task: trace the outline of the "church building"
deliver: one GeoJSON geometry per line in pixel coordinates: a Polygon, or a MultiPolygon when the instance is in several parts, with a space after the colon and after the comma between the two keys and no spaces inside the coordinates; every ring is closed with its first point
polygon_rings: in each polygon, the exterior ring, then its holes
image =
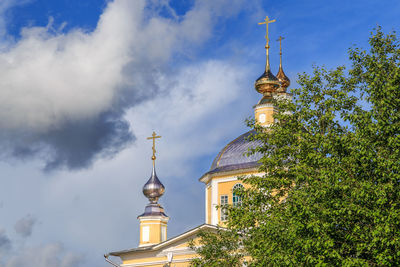
{"type": "MultiPolygon", "coordinates": [[[[121,251],[111,252],[105,255],[106,261],[116,267],[140,267],[144,266],[155,267],[169,266],[174,267],[190,266],[190,261],[198,255],[189,247],[188,242],[195,239],[199,230],[216,231],[218,225],[223,226],[226,216],[222,209],[217,209],[217,206],[228,204],[233,205],[237,204],[240,200],[233,192],[235,188],[247,186],[236,177],[247,175],[262,175],[259,170],[259,160],[262,155],[258,153],[247,155],[250,149],[260,144],[256,141],[250,141],[246,139],[254,131],[250,131],[241,135],[226,145],[218,154],[213,161],[209,170],[199,180],[204,184],[205,196],[205,222],[197,227],[172,238],[167,238],[167,227],[169,218],[157,200],[164,194],[165,187],[157,177],[155,163],[156,159],[155,140],[160,137],[154,131],[152,137],[147,138],[153,140],[153,165],[150,179],[145,184],[143,188],[143,194],[148,198],[149,202],[145,208],[144,213],[138,216],[140,224],[140,239],[138,247],[121,251]],[[123,264],[118,264],[113,261],[113,257],[119,257],[123,264]]],[[[280,48],[280,61],[278,73],[275,77],[271,71],[269,57],[269,44],[268,29],[269,23],[276,22],[266,17],[265,21],[260,24],[266,24],[266,63],[264,72],[255,82],[255,88],[261,95],[260,101],[254,106],[255,120],[261,125],[266,127],[274,122],[273,115],[275,111],[272,99],[277,96],[291,97],[287,90],[291,82],[283,71],[282,62],[282,37],[279,38],[280,48]]]]}

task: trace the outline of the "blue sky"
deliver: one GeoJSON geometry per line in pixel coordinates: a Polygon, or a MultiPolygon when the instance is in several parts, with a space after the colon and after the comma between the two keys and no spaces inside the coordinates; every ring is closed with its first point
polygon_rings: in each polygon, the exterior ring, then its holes
{"type": "Polygon", "coordinates": [[[168,233],[169,238],[204,222],[204,186],[197,180],[209,167],[213,159],[225,144],[247,130],[243,120],[253,115],[252,107],[260,98],[253,86],[255,79],[262,74],[265,62],[264,38],[265,28],[257,25],[267,15],[276,20],[270,27],[272,72],[277,72],[279,47],[276,38],[283,35],[284,69],[295,87],[297,73],[310,72],[313,64],[331,67],[347,64],[347,49],[355,44],[365,48],[371,31],[378,24],[387,32],[400,29],[400,1],[262,1],[226,0],[213,1],[121,0],[110,1],[98,0],[82,1],[60,0],[2,0],[0,6],[0,266],[12,267],[19,266],[107,266],[102,257],[106,252],[136,247],[138,243],[138,223],[136,217],[143,212],[146,200],[140,191],[151,172],[151,144],[145,139],[155,130],[164,137],[158,143],[157,174],[167,188],[161,202],[170,218],[168,233]]]}

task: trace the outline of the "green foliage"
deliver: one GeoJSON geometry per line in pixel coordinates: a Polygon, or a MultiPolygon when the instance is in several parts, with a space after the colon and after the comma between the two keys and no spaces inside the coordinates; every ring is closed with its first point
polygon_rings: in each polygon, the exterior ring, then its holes
{"type": "Polygon", "coordinates": [[[242,254],[242,246],[241,241],[242,239],[238,233],[233,231],[227,231],[220,228],[216,232],[206,231],[201,231],[198,235],[200,238],[199,244],[196,244],[193,240],[189,243],[189,247],[197,251],[203,257],[201,258],[195,259],[191,262],[191,266],[198,267],[208,266],[212,267],[229,266],[236,267],[234,266],[240,267],[242,266],[244,254],[242,254]]]}
{"type": "MultiPolygon", "coordinates": [[[[237,192],[242,198],[242,205],[228,208],[227,233],[241,233],[240,244],[244,254],[252,257],[249,266],[291,266],[298,265],[315,266],[400,266],[400,46],[395,33],[385,35],[379,26],[369,40],[370,50],[366,51],[359,48],[351,48],[348,53],[353,66],[347,71],[343,66],[329,71],[322,67],[315,67],[312,75],[304,73],[300,75],[298,81],[300,88],[292,90],[293,97],[292,101],[276,98],[275,103],[279,111],[275,116],[278,121],[267,130],[257,125],[253,125],[258,132],[253,137],[264,143],[255,150],[263,153],[261,171],[266,172],[265,176],[242,178],[252,187],[237,192]]],[[[226,246],[223,234],[212,238],[202,238],[203,246],[197,250],[202,258],[196,261],[197,266],[214,266],[211,262],[217,262],[221,253],[210,253],[226,246]]],[[[234,266],[221,262],[220,266],[234,266]]]]}

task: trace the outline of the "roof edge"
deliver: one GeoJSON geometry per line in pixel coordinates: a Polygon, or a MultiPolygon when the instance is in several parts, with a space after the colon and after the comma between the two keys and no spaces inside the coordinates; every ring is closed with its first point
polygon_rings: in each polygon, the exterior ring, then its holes
{"type": "Polygon", "coordinates": [[[139,252],[145,252],[153,250],[157,250],[179,240],[187,237],[194,234],[199,231],[204,229],[217,230],[218,228],[217,226],[209,224],[202,224],[181,234],[171,238],[165,241],[155,245],[153,245],[146,247],[141,247],[130,249],[119,251],[111,252],[107,254],[106,255],[119,257],[123,255],[128,253],[139,252]]]}
{"type": "MultiPolygon", "coordinates": [[[[261,164],[257,162],[254,162],[254,166],[245,167],[241,168],[236,168],[225,170],[223,169],[219,171],[210,171],[201,176],[198,180],[206,184],[214,177],[222,174],[226,175],[233,174],[238,174],[245,173],[249,171],[260,172],[259,169],[259,167],[261,164]]],[[[229,165],[226,167],[234,166],[236,165],[229,165]]]]}

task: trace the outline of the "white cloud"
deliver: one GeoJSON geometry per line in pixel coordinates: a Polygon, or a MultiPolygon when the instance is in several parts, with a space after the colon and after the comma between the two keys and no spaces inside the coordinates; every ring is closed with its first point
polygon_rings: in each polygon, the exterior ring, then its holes
{"type": "Polygon", "coordinates": [[[161,89],[158,78],[170,74],[171,59],[177,54],[186,55],[190,50],[191,44],[198,45],[211,36],[213,23],[220,17],[226,17],[239,11],[243,1],[198,1],[193,8],[181,17],[163,18],[147,9],[146,1],[115,0],[109,3],[93,32],[86,32],[78,28],[67,32],[53,29],[52,19],[47,27],[28,27],[22,30],[21,39],[0,50],[0,120],[0,146],[3,154],[26,158],[41,153],[48,170],[65,166],[72,169],[87,167],[94,159],[116,153],[134,139],[129,132],[129,127],[122,117],[126,110],[155,95],[161,89]]]}
{"type": "MultiPolygon", "coordinates": [[[[110,108],[118,86],[123,82],[122,69],[131,59],[129,55],[129,48],[131,40],[135,34],[134,19],[140,20],[140,16],[132,16],[128,13],[136,9],[128,1],[120,1],[111,4],[102,16],[98,26],[93,33],[85,33],[78,29],[66,34],[49,32],[49,28],[39,27],[27,28],[22,31],[22,39],[14,46],[0,54],[0,84],[1,88],[0,107],[0,128],[5,129],[19,129],[40,132],[59,127],[66,120],[78,120],[93,116],[110,108]]],[[[130,1],[136,3],[138,10],[142,9],[140,1],[130,1]]]]}
{"type": "Polygon", "coordinates": [[[21,267],[25,266],[40,267],[74,267],[83,266],[84,260],[83,255],[78,254],[74,254],[65,250],[62,245],[58,243],[49,244],[42,246],[30,247],[24,248],[20,250],[14,255],[9,258],[4,264],[5,267],[21,267]]]}
{"type": "MultiPolygon", "coordinates": [[[[159,148],[168,151],[168,157],[164,160],[172,161],[182,157],[192,158],[209,153],[215,149],[215,145],[227,132],[244,124],[245,117],[240,113],[247,108],[251,113],[250,97],[240,96],[245,85],[245,78],[248,74],[246,69],[221,61],[211,60],[193,65],[187,66],[174,76],[162,76],[158,81],[163,87],[165,91],[161,92],[150,101],[145,102],[133,108],[129,114],[129,120],[138,126],[133,129],[136,136],[144,139],[145,135],[151,133],[152,129],[156,129],[163,133],[167,139],[161,143],[170,143],[159,148]],[[239,107],[234,111],[230,110],[228,115],[226,109],[233,106],[239,107]],[[170,144],[174,149],[167,148],[170,144]],[[243,98],[238,101],[239,96],[243,98]]],[[[175,174],[186,164],[179,164],[177,168],[171,167],[168,171],[175,174]]]]}
{"type": "MultiPolygon", "coordinates": [[[[50,251],[56,254],[57,267],[68,258],[81,262],[80,255],[68,254],[69,248],[85,252],[87,266],[106,266],[100,255],[110,251],[137,246],[138,223],[135,217],[143,211],[146,201],[140,190],[150,175],[150,163],[151,146],[146,138],[154,129],[163,136],[157,147],[158,153],[157,168],[160,179],[168,186],[165,195],[161,200],[171,218],[169,229],[169,236],[179,233],[190,225],[202,223],[203,197],[202,187],[193,171],[197,168],[195,159],[215,153],[221,148],[221,140],[243,130],[243,121],[251,112],[252,101],[249,93],[252,89],[246,81],[248,70],[225,60],[200,60],[196,62],[174,64],[171,60],[177,54],[184,57],[195,53],[192,48],[211,38],[215,22],[222,17],[228,17],[238,11],[242,1],[197,1],[192,9],[181,17],[162,18],[152,11],[146,11],[143,1],[116,0],[108,6],[95,30],[89,33],[77,29],[64,33],[44,28],[28,28],[24,30],[21,41],[0,54],[0,83],[10,86],[0,93],[0,127],[14,135],[9,140],[33,148],[44,143],[60,147],[61,158],[72,146],[71,136],[80,141],[76,143],[79,148],[88,144],[98,137],[87,128],[102,131],[105,127],[93,127],[90,119],[103,113],[117,110],[116,119],[128,121],[136,140],[132,147],[121,152],[112,160],[99,159],[93,168],[73,172],[61,171],[41,176],[31,162],[25,170],[13,170],[12,166],[3,167],[3,174],[10,177],[0,191],[0,196],[5,199],[4,211],[10,213],[9,230],[20,217],[30,212],[40,219],[29,239],[30,244],[12,254],[7,267],[23,266],[24,260],[36,253],[43,260],[32,266],[47,267],[50,251]],[[53,240],[61,240],[67,249],[55,244],[53,240]],[[8,101],[2,100],[6,93],[13,96],[8,101]],[[180,210],[185,210],[187,216],[179,217],[180,210]],[[49,143],[56,134],[58,143],[49,143]],[[15,113],[8,117],[10,109],[15,113]],[[11,77],[2,74],[5,70],[11,77]]],[[[81,160],[80,155],[85,153],[79,151],[70,157],[81,160]]],[[[100,154],[96,147],[90,149],[100,154]]]]}
{"type": "MultiPolygon", "coordinates": [[[[46,27],[32,27],[23,29],[21,40],[0,53],[0,128],[5,129],[20,129],[38,132],[44,132],[61,126],[65,120],[80,120],[92,117],[109,110],[120,93],[120,89],[128,84],[133,94],[142,95],[146,85],[131,78],[132,73],[124,72],[124,68],[130,66],[131,71],[135,67],[151,66],[147,75],[155,75],[154,69],[160,68],[178,47],[182,48],[187,41],[203,42],[211,33],[211,15],[225,7],[226,3],[211,4],[211,2],[201,2],[180,21],[158,17],[152,17],[146,22],[146,16],[155,14],[145,14],[145,1],[116,0],[108,5],[94,31],[89,33],[76,29],[66,33],[54,31],[51,24],[46,27]]],[[[231,10],[236,3],[229,5],[231,10]]]]}

